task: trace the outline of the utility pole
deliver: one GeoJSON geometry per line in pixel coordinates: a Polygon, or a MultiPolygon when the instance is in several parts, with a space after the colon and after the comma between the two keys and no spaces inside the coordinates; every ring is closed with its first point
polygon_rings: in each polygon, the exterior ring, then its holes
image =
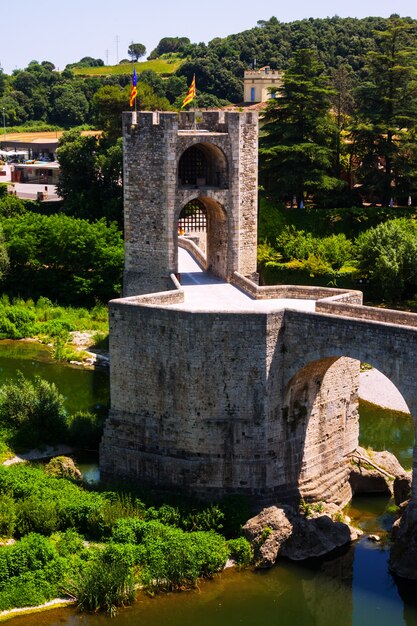
{"type": "Polygon", "coordinates": [[[118,64],[119,60],[119,51],[118,53],[119,45],[119,37],[117,34],[115,39],[116,43],[116,64],[118,64]]]}
{"type": "Polygon", "coordinates": [[[108,62],[109,50],[107,49],[105,50],[106,60],[106,66],[108,66],[108,62]]]}

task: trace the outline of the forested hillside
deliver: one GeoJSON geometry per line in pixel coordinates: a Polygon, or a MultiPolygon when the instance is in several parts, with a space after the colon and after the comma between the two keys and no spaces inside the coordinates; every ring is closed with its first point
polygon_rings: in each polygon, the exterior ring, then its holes
{"type": "MultiPolygon", "coordinates": [[[[361,19],[335,17],[323,19],[307,19],[284,24],[274,17],[266,21],[260,21],[255,28],[223,38],[216,38],[207,43],[191,43],[185,37],[165,37],[151,53],[149,59],[171,60],[175,68],[180,60],[182,63],[174,74],[164,76],[159,73],[158,64],[136,63],[140,79],[139,105],[141,109],[179,107],[187,90],[187,85],[195,72],[201,106],[215,106],[225,100],[235,103],[241,102],[243,97],[242,79],[244,70],[254,66],[269,65],[273,68],[287,69],[295,51],[307,48],[317,50],[318,60],[323,63],[328,74],[345,63],[354,70],[355,80],[361,83],[366,54],[377,49],[376,33],[386,30],[389,20],[384,18],[370,17],[361,19]],[[152,89],[145,89],[145,84],[152,89]]],[[[96,124],[98,115],[109,98],[126,103],[128,96],[130,80],[125,64],[119,74],[118,67],[105,68],[102,60],[87,57],[69,65],[59,73],[51,61],[32,61],[26,69],[15,69],[10,77],[0,70],[0,110],[4,107],[7,127],[35,121],[69,127],[83,124],[96,124]],[[85,76],[78,74],[89,66],[100,73],[96,76],[85,76]]],[[[416,45],[417,37],[415,27],[405,37],[403,44],[416,45]]],[[[416,27],[416,20],[404,18],[403,22],[416,27]]]]}

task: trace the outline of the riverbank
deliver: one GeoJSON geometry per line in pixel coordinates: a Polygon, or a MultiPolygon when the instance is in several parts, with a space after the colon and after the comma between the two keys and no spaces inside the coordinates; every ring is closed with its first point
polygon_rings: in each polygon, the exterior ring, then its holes
{"type": "Polygon", "coordinates": [[[360,399],[380,407],[403,413],[409,414],[409,410],[407,404],[395,385],[385,376],[378,370],[373,368],[360,373],[360,381],[358,394],[360,399]]]}

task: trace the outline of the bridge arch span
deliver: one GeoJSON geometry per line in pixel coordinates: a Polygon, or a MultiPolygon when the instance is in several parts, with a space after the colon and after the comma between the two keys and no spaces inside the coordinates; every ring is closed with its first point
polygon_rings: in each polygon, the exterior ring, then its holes
{"type": "MultiPolygon", "coordinates": [[[[285,318],[283,385],[285,392],[284,406],[294,407],[294,402],[300,403],[301,391],[308,381],[309,395],[305,410],[310,418],[320,412],[320,406],[330,407],[330,414],[336,416],[335,429],[342,424],[344,410],[342,404],[354,403],[359,383],[359,362],[368,362],[381,372],[394,384],[405,400],[413,419],[415,440],[417,429],[417,371],[414,364],[417,351],[417,334],[414,328],[329,315],[307,314],[287,310],[285,318]],[[335,385],[344,384],[350,391],[350,397],[339,392],[339,408],[328,399],[330,384],[335,385]],[[320,395],[327,393],[326,402],[322,404],[320,395]],[[332,378],[332,367],[337,374],[332,378]]],[[[321,460],[302,457],[293,471],[299,473],[301,486],[307,479],[311,480],[315,472],[318,478],[321,473],[320,462],[327,468],[329,461],[324,455],[329,453],[318,436],[314,445],[321,460]]],[[[303,427],[299,426],[298,443],[304,445],[303,450],[309,450],[308,439],[314,426],[314,419],[310,426],[307,418],[303,427]]],[[[354,437],[359,428],[353,428],[349,441],[343,441],[336,435],[335,442],[339,441],[343,455],[355,449],[354,437]]],[[[413,457],[413,499],[417,503],[417,446],[415,442],[413,457]]],[[[337,451],[337,443],[332,448],[337,451]]],[[[351,414],[355,420],[355,411],[351,414]]]]}

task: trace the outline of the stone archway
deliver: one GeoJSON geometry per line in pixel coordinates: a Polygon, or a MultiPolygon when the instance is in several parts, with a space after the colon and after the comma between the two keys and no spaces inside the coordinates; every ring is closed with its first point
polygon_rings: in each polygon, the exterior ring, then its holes
{"type": "Polygon", "coordinates": [[[224,279],[228,279],[230,274],[228,259],[229,255],[229,221],[227,213],[225,209],[218,201],[206,196],[198,196],[185,204],[179,211],[175,221],[174,228],[175,237],[178,237],[178,225],[183,214],[184,216],[184,211],[190,210],[194,207],[205,216],[205,229],[206,233],[204,250],[207,261],[207,270],[219,277],[224,279]]]}
{"type": "Polygon", "coordinates": [[[183,152],[178,163],[178,187],[183,188],[208,187],[222,189],[227,189],[229,185],[228,163],[224,152],[217,146],[208,142],[200,142],[192,145],[183,152]]]}
{"type": "Polygon", "coordinates": [[[293,485],[293,501],[332,501],[339,504],[347,502],[351,496],[349,481],[350,468],[349,457],[358,446],[359,426],[358,399],[357,393],[359,381],[359,362],[349,358],[329,357],[309,362],[295,373],[285,387],[283,397],[283,422],[288,442],[285,453],[289,484],[293,485]]]}

